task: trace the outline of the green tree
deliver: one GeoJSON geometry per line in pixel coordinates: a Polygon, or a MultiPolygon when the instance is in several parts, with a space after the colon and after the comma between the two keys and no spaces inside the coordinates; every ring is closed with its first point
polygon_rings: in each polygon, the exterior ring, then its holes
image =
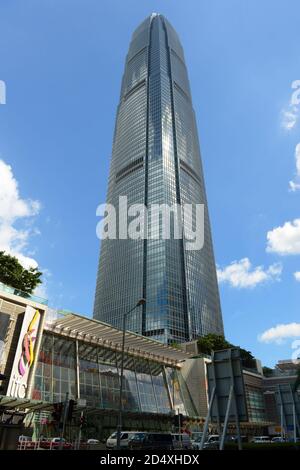
{"type": "Polygon", "coordinates": [[[270,368],[266,366],[265,366],[262,368],[264,376],[267,377],[271,376],[273,372],[273,369],[270,368]]]}
{"type": "MultiPolygon", "coordinates": [[[[198,339],[198,349],[200,353],[206,354],[210,354],[214,351],[231,348],[239,347],[232,344],[227,341],[224,336],[215,334],[208,334],[198,339]]],[[[251,352],[244,349],[240,347],[240,351],[242,362],[244,367],[249,368],[256,368],[254,357],[251,352]]]]}
{"type": "Polygon", "coordinates": [[[212,351],[225,349],[230,348],[233,346],[223,337],[225,336],[214,334],[208,334],[204,336],[199,338],[197,342],[198,342],[198,349],[201,353],[210,355],[212,351]]]}
{"type": "Polygon", "coordinates": [[[6,255],[4,251],[0,251],[0,282],[29,294],[31,294],[38,285],[42,283],[41,279],[42,273],[35,268],[25,269],[19,262],[16,258],[7,254],[6,255]]]}

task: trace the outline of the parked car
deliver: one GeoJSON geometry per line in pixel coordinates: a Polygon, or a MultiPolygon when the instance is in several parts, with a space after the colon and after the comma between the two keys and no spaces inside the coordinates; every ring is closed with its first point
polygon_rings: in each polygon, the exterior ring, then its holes
{"type": "Polygon", "coordinates": [[[162,449],[173,450],[173,439],[171,433],[137,433],[129,440],[129,448],[133,450],[142,449],[142,450],[147,449],[147,450],[162,449]]]}
{"type": "Polygon", "coordinates": [[[26,442],[31,441],[32,441],[32,437],[30,436],[24,435],[20,435],[18,439],[19,443],[26,441],[26,442]]]}
{"type": "Polygon", "coordinates": [[[288,441],[284,438],[280,436],[276,436],[271,439],[271,443],[279,443],[286,442],[288,441]]]}
{"type": "MultiPolygon", "coordinates": [[[[194,449],[200,449],[202,437],[203,436],[203,432],[193,432],[191,436],[191,441],[193,450],[194,449]]],[[[206,439],[207,441],[207,438],[206,439]]]]}
{"type": "Polygon", "coordinates": [[[186,433],[183,433],[179,434],[172,434],[173,448],[176,449],[191,449],[193,448],[190,436],[186,433]]]}
{"type": "Polygon", "coordinates": [[[68,442],[63,438],[59,437],[55,437],[51,439],[50,444],[50,449],[58,449],[62,447],[64,450],[68,450],[72,448],[72,444],[68,442]]]}
{"type": "Polygon", "coordinates": [[[216,434],[217,435],[209,435],[207,439],[204,444],[203,449],[219,449],[220,441],[220,436],[216,434]]]}
{"type": "MultiPolygon", "coordinates": [[[[227,435],[225,441],[231,443],[238,443],[238,437],[235,435],[227,435]]],[[[241,435],[240,438],[242,443],[247,443],[248,441],[248,437],[245,435],[241,435]]]]}
{"type": "MultiPolygon", "coordinates": [[[[120,446],[123,448],[127,448],[128,446],[129,439],[135,434],[134,432],[123,431],[121,434],[120,446]]],[[[116,448],[117,444],[117,432],[115,432],[107,439],[106,444],[106,448],[108,449],[112,449],[116,448]]]]}
{"type": "Polygon", "coordinates": [[[252,440],[251,442],[254,443],[263,443],[261,444],[267,443],[271,443],[271,438],[268,436],[255,436],[252,440]]]}
{"type": "Polygon", "coordinates": [[[130,436],[128,446],[129,449],[135,449],[142,448],[142,444],[144,440],[146,433],[144,432],[137,432],[135,433],[134,433],[130,436]]]}
{"type": "Polygon", "coordinates": [[[88,439],[87,442],[87,444],[95,445],[100,444],[100,441],[96,439],[88,439]]]}

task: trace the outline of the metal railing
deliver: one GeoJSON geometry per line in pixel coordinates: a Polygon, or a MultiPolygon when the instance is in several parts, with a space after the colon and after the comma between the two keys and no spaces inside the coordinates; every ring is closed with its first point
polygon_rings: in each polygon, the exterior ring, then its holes
{"type": "Polygon", "coordinates": [[[35,302],[45,305],[48,305],[48,300],[33,294],[29,294],[22,291],[18,289],[16,289],[1,282],[0,283],[0,291],[18,296],[29,300],[35,302]]]}

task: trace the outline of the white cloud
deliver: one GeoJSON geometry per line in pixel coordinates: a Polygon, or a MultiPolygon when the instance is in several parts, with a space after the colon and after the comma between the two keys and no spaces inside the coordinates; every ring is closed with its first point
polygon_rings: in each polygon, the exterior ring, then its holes
{"type": "Polygon", "coordinates": [[[268,267],[268,269],[264,270],[263,266],[252,267],[250,260],[248,258],[244,258],[238,261],[234,261],[228,266],[222,269],[218,267],[217,270],[218,279],[220,283],[227,283],[236,288],[252,288],[259,284],[269,281],[278,281],[282,272],[282,267],[280,263],[276,263],[268,267]]]}
{"type": "MultiPolygon", "coordinates": [[[[295,127],[298,121],[300,112],[300,80],[294,80],[291,85],[291,88],[294,90],[291,96],[289,105],[287,109],[282,110],[282,119],[281,124],[283,128],[289,131],[295,127]]],[[[300,190],[300,143],[298,143],[295,149],[296,171],[296,175],[294,180],[289,181],[289,191],[294,192],[300,190]]]]}
{"type": "Polygon", "coordinates": [[[39,201],[21,199],[19,192],[18,183],[13,175],[12,168],[0,159],[0,250],[17,257],[20,262],[25,268],[34,267],[38,265],[37,261],[25,254],[26,249],[30,236],[37,233],[34,229],[28,228],[28,224],[20,229],[20,223],[24,218],[27,222],[28,219],[38,214],[41,206],[39,201]],[[18,228],[14,225],[18,221],[18,228]]]}
{"type": "Polygon", "coordinates": [[[289,182],[290,188],[291,191],[295,192],[295,191],[300,189],[300,144],[299,142],[296,146],[295,151],[296,173],[296,181],[291,181],[289,182]]]}
{"type": "Polygon", "coordinates": [[[282,113],[282,121],[281,123],[282,127],[288,131],[294,128],[297,122],[298,118],[298,111],[296,107],[291,108],[293,109],[287,110],[283,110],[282,113]]]}
{"type": "Polygon", "coordinates": [[[282,343],[284,339],[300,336],[300,323],[293,322],[295,323],[284,324],[280,324],[265,331],[261,335],[257,336],[260,342],[269,343],[274,342],[278,344],[282,343]]]}
{"type": "Polygon", "coordinates": [[[294,128],[297,123],[299,116],[300,93],[300,80],[294,80],[291,85],[291,87],[294,91],[291,96],[290,102],[287,109],[282,110],[282,119],[281,123],[282,127],[288,131],[294,128]]]}
{"type": "Polygon", "coordinates": [[[297,175],[300,176],[300,144],[299,142],[296,146],[295,150],[295,154],[296,166],[297,175]]]}
{"type": "Polygon", "coordinates": [[[283,226],[277,227],[267,233],[267,252],[274,252],[281,255],[287,255],[300,254],[300,219],[294,219],[296,220],[286,222],[283,226]]]}
{"type": "Polygon", "coordinates": [[[294,278],[295,276],[296,281],[300,282],[300,271],[294,273],[294,278]]]}
{"type": "Polygon", "coordinates": [[[294,80],[292,83],[291,88],[296,90],[297,91],[293,92],[290,103],[292,105],[296,105],[296,106],[300,104],[300,80],[294,80]]]}
{"type": "Polygon", "coordinates": [[[289,187],[291,192],[295,192],[299,190],[300,188],[300,183],[296,183],[293,181],[289,181],[289,187]]]}

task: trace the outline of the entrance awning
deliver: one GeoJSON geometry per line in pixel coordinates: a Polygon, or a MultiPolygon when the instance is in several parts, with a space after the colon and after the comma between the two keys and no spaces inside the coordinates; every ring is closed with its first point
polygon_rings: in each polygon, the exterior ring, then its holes
{"type": "MultiPolygon", "coordinates": [[[[45,329],[64,336],[75,338],[88,343],[101,346],[121,352],[123,331],[101,321],[84,317],[72,313],[59,312],[62,314],[62,318],[56,320],[52,323],[47,325],[45,329]]],[[[192,355],[174,347],[166,345],[160,342],[140,335],[132,332],[126,331],[125,336],[125,349],[127,353],[150,359],[168,365],[176,365],[192,357],[192,355]]]]}
{"type": "Polygon", "coordinates": [[[11,410],[25,411],[28,413],[34,411],[45,410],[49,410],[53,409],[53,404],[51,403],[41,401],[37,400],[28,399],[24,398],[24,399],[0,395],[0,408],[4,408],[6,411],[11,410]]]}

